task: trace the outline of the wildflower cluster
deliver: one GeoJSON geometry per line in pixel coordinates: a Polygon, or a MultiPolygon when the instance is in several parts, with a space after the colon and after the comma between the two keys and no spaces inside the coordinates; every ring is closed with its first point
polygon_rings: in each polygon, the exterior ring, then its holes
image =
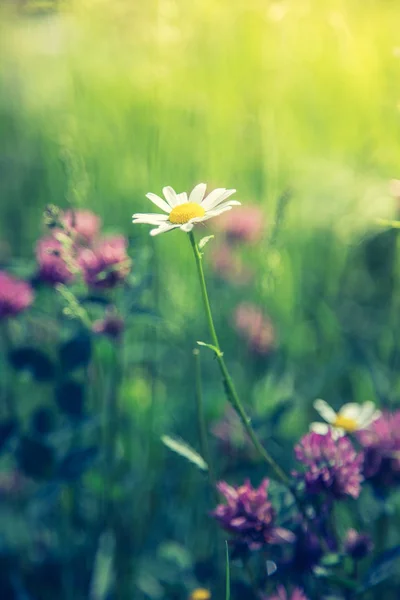
{"type": "Polygon", "coordinates": [[[36,247],[36,255],[38,263],[38,276],[40,280],[51,285],[60,284],[69,284],[77,278],[82,277],[86,284],[93,289],[112,289],[121,282],[125,280],[130,271],[130,260],[127,254],[127,242],[123,236],[102,236],[100,230],[101,222],[99,217],[89,211],[70,211],[58,214],[58,223],[52,227],[50,235],[46,235],[39,240],[36,247]]]}

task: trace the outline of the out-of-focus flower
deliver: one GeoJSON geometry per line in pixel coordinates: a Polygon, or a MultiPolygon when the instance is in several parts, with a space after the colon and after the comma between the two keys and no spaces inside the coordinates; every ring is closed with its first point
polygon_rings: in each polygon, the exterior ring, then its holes
{"type": "Polygon", "coordinates": [[[217,486],[218,490],[227,500],[227,504],[219,504],[211,514],[224,529],[238,536],[240,542],[246,545],[250,551],[260,549],[263,545],[271,543],[276,544],[294,541],[294,535],[288,530],[275,525],[276,514],[268,497],[267,491],[269,483],[268,479],[264,479],[258,488],[253,488],[249,480],[239,487],[231,486],[225,482],[219,482],[217,486]]]}
{"type": "Polygon", "coordinates": [[[20,472],[15,470],[10,472],[4,472],[0,474],[0,499],[2,500],[14,502],[23,499],[30,488],[31,481],[20,472]]]}
{"type": "Polygon", "coordinates": [[[367,401],[362,404],[354,403],[348,403],[342,406],[337,414],[324,400],[319,399],[314,402],[315,409],[328,424],[317,422],[311,423],[310,428],[313,431],[320,434],[324,434],[331,430],[335,437],[341,436],[347,433],[352,433],[356,431],[364,429],[370,425],[373,421],[380,417],[381,413],[375,406],[373,402],[367,401]]]}
{"type": "Polygon", "coordinates": [[[88,244],[93,243],[94,239],[98,235],[101,224],[100,218],[92,212],[88,210],[69,210],[65,212],[62,222],[67,229],[71,229],[76,235],[76,241],[88,244]]]}
{"type": "Polygon", "coordinates": [[[357,437],[364,450],[365,457],[364,466],[364,476],[379,488],[386,487],[400,483],[400,410],[393,413],[385,412],[365,430],[358,432],[357,437]]]}
{"type": "Polygon", "coordinates": [[[266,355],[273,349],[275,341],[275,330],[269,318],[265,316],[260,308],[251,303],[243,302],[237,306],[234,316],[234,323],[236,328],[239,333],[247,342],[250,348],[255,354],[266,355]]]}
{"type": "Polygon", "coordinates": [[[83,270],[83,274],[85,281],[89,287],[104,289],[113,288],[120,283],[124,281],[130,272],[131,262],[127,254],[127,244],[126,239],[122,236],[114,236],[105,238],[96,243],[92,248],[86,248],[81,251],[80,256],[80,264],[83,270]]]}
{"type": "Polygon", "coordinates": [[[344,546],[345,552],[349,555],[355,560],[360,560],[364,558],[372,552],[374,545],[370,536],[366,534],[362,534],[353,529],[349,529],[346,536],[344,546]]]}
{"type": "Polygon", "coordinates": [[[253,450],[253,446],[251,441],[244,429],[242,424],[237,414],[230,404],[228,404],[221,419],[212,426],[211,431],[213,435],[217,438],[220,443],[221,449],[229,458],[236,458],[240,455],[250,456],[253,450]]]}
{"type": "Polygon", "coordinates": [[[0,271],[0,319],[4,319],[15,316],[22,312],[32,304],[34,297],[33,291],[30,285],[24,281],[16,278],[4,271],[0,271]]]}
{"type": "Polygon", "coordinates": [[[125,327],[125,323],[122,317],[117,314],[113,312],[108,312],[103,319],[94,322],[92,328],[93,332],[99,334],[104,335],[112,339],[117,340],[121,337],[125,327]]]}
{"type": "Polygon", "coordinates": [[[51,285],[54,285],[59,283],[66,284],[70,283],[75,277],[73,270],[78,269],[77,263],[70,250],[67,250],[59,240],[51,235],[42,238],[37,242],[36,249],[36,255],[39,267],[39,276],[42,281],[51,285]]]}
{"type": "Polygon", "coordinates": [[[193,591],[189,596],[189,600],[211,600],[211,594],[209,590],[204,588],[198,588],[194,590],[193,591]]]}
{"type": "Polygon", "coordinates": [[[263,600],[308,600],[304,593],[301,589],[297,587],[292,590],[292,592],[288,592],[283,586],[278,586],[276,591],[277,593],[272,596],[263,596],[263,600]]]}
{"type": "Polygon", "coordinates": [[[256,206],[247,206],[236,210],[234,213],[227,213],[219,217],[215,220],[214,227],[217,230],[224,233],[229,241],[235,242],[254,243],[258,242],[262,237],[264,226],[264,219],[262,211],[256,206]]]}
{"type": "Polygon", "coordinates": [[[357,453],[347,437],[341,437],[335,440],[333,433],[329,431],[324,435],[313,432],[306,434],[295,448],[296,458],[308,468],[303,476],[307,492],[312,493],[325,493],[337,499],[341,499],[347,496],[356,498],[360,495],[362,476],[363,453],[357,453]]]}
{"type": "Polygon", "coordinates": [[[229,244],[224,243],[215,247],[210,254],[210,258],[212,267],[215,272],[220,278],[238,285],[242,285],[250,281],[252,273],[243,263],[240,257],[236,255],[229,244]]]}
{"type": "Polygon", "coordinates": [[[240,202],[232,200],[226,200],[237,191],[233,189],[218,188],[212,191],[205,198],[206,187],[206,183],[200,183],[191,191],[189,197],[186,192],[177,194],[173,188],[169,186],[163,188],[163,192],[165,200],[153,193],[148,193],[146,197],[167,214],[147,213],[137,213],[133,215],[133,223],[139,223],[152,225],[156,227],[149,232],[152,236],[167,232],[179,227],[183,232],[190,232],[195,224],[203,222],[224,212],[229,210],[236,205],[240,205],[240,202]]]}

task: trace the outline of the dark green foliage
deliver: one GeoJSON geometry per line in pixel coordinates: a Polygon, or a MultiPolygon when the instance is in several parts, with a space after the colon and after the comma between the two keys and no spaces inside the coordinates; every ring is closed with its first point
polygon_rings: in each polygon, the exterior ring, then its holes
{"type": "Polygon", "coordinates": [[[55,374],[55,365],[44,352],[34,347],[28,346],[16,349],[10,352],[9,356],[9,360],[14,369],[21,371],[29,371],[34,379],[39,382],[45,382],[51,380],[55,374]]]}
{"type": "Polygon", "coordinates": [[[68,380],[58,385],[55,390],[55,400],[60,410],[71,418],[79,418],[83,416],[84,404],[84,386],[76,381],[72,380],[68,380]]]}
{"type": "Polygon", "coordinates": [[[20,441],[16,453],[17,464],[24,474],[35,479],[47,479],[54,473],[55,457],[54,449],[44,441],[28,436],[23,436],[20,441]]]}
{"type": "Polygon", "coordinates": [[[63,372],[68,372],[73,371],[79,368],[85,368],[89,363],[91,357],[92,347],[90,335],[84,331],[80,331],[79,333],[67,341],[60,345],[59,354],[60,366],[63,372]]]}

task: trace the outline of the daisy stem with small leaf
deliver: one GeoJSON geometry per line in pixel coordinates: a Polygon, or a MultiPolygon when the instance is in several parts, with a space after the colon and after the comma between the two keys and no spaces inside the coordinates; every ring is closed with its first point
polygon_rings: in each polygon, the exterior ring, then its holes
{"type": "Polygon", "coordinates": [[[211,460],[208,441],[206,424],[205,420],[201,380],[201,375],[200,352],[198,349],[194,349],[193,352],[195,363],[195,389],[196,403],[198,428],[200,447],[202,455],[208,466],[208,472],[209,480],[218,504],[219,499],[216,489],[216,479],[214,469],[211,460]]]}
{"type": "Polygon", "coordinates": [[[227,397],[240,419],[255,448],[274,474],[276,479],[288,488],[292,489],[289,478],[283,470],[275,461],[262,445],[257,436],[251,424],[251,420],[246,413],[237,392],[232,379],[227,368],[220,346],[213,319],[207,290],[202,261],[202,254],[195,239],[193,232],[188,233],[195,259],[206,316],[214,350],[221,373],[227,397]]]}

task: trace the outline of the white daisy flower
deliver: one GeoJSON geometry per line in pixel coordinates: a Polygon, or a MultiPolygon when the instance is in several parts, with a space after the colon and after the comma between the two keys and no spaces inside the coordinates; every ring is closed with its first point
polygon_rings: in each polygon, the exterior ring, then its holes
{"type": "Polygon", "coordinates": [[[321,434],[326,434],[330,429],[336,438],[365,428],[366,428],[381,415],[381,411],[377,410],[373,402],[369,401],[362,404],[354,403],[348,403],[342,406],[337,414],[324,400],[319,399],[314,402],[314,407],[321,416],[327,423],[314,422],[310,424],[310,429],[315,432],[321,434]]]}
{"type": "Polygon", "coordinates": [[[218,188],[212,191],[205,197],[206,184],[200,183],[191,191],[189,197],[186,192],[177,194],[172,187],[168,186],[163,188],[164,199],[150,192],[145,196],[166,214],[154,214],[156,213],[145,214],[137,213],[133,215],[133,223],[141,223],[157,226],[149,232],[152,236],[167,232],[178,227],[185,232],[190,232],[195,224],[203,222],[224,212],[231,209],[234,205],[240,205],[240,202],[232,200],[226,201],[236,190],[232,189],[218,188]]]}

